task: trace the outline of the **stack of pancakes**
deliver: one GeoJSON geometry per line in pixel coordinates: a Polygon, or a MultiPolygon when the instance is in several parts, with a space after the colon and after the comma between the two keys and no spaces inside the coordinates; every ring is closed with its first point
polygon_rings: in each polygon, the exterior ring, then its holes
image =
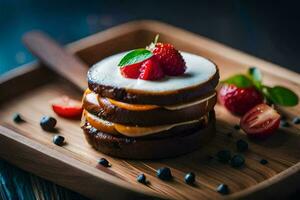
{"type": "Polygon", "coordinates": [[[89,87],[86,91],[83,98],[83,105],[84,111],[82,121],[82,127],[88,142],[96,149],[107,154],[118,157],[136,159],[152,159],[175,156],[189,152],[199,147],[215,134],[215,120],[214,107],[217,99],[215,89],[218,83],[219,77],[218,71],[216,65],[208,60],[202,57],[187,53],[182,53],[187,65],[187,70],[184,76],[178,77],[166,78],[160,81],[148,81],[133,79],[128,79],[121,76],[117,66],[118,62],[124,56],[124,52],[107,58],[96,64],[88,71],[88,83],[89,87]]]}

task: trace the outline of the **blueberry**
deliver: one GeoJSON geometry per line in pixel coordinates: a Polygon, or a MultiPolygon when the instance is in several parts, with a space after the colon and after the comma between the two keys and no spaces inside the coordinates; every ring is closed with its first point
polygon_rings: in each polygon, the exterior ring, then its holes
{"type": "Polygon", "coordinates": [[[157,171],[157,177],[163,180],[170,180],[172,177],[171,171],[170,169],[166,167],[161,167],[163,168],[159,168],[157,171]]]}
{"type": "Polygon", "coordinates": [[[290,126],[290,124],[285,120],[280,120],[280,127],[284,127],[285,128],[290,126]]]}
{"type": "Polygon", "coordinates": [[[137,181],[144,184],[146,183],[146,176],[143,174],[139,174],[137,177],[137,181]]]}
{"type": "Polygon", "coordinates": [[[239,130],[240,130],[240,127],[237,123],[235,126],[234,124],[234,129],[239,130]]]}
{"type": "Polygon", "coordinates": [[[244,152],[248,150],[248,143],[245,141],[241,139],[239,139],[236,143],[237,150],[241,152],[244,152]]]}
{"type": "Polygon", "coordinates": [[[264,165],[268,164],[268,161],[265,159],[261,159],[260,162],[263,166],[264,165]]]}
{"type": "Polygon", "coordinates": [[[105,167],[111,167],[111,166],[108,160],[104,158],[100,158],[98,161],[98,165],[99,164],[105,167]]]}
{"type": "Polygon", "coordinates": [[[53,143],[59,146],[62,146],[64,142],[65,138],[64,137],[59,135],[55,135],[53,138],[53,143]]]}
{"type": "Polygon", "coordinates": [[[296,117],[293,119],[293,123],[296,124],[300,124],[300,117],[296,117]]]}
{"type": "Polygon", "coordinates": [[[15,113],[13,117],[13,121],[16,123],[19,123],[24,122],[24,121],[19,113],[15,113]]]}
{"type": "Polygon", "coordinates": [[[227,185],[225,184],[220,184],[217,188],[217,192],[221,193],[219,194],[225,194],[223,195],[229,194],[229,189],[227,185]]]}
{"type": "Polygon", "coordinates": [[[47,116],[43,116],[40,121],[40,125],[43,130],[48,131],[53,131],[55,126],[57,122],[57,120],[55,118],[47,116]]]}
{"type": "Polygon", "coordinates": [[[228,150],[222,150],[217,153],[217,157],[220,162],[227,163],[231,158],[231,152],[228,150]]]}
{"type": "Polygon", "coordinates": [[[243,156],[241,155],[237,155],[239,154],[235,155],[234,155],[230,161],[231,166],[235,168],[238,168],[243,166],[245,162],[245,160],[243,156]]]}
{"type": "Polygon", "coordinates": [[[192,172],[188,173],[185,175],[185,182],[188,184],[193,184],[195,181],[195,174],[192,172]]]}

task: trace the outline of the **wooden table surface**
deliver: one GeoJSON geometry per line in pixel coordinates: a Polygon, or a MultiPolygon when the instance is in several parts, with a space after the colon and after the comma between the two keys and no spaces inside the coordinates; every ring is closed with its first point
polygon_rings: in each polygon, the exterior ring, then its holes
{"type": "MultiPolygon", "coordinates": [[[[144,5],[140,4],[135,1],[130,4],[126,4],[122,1],[113,1],[109,3],[102,1],[92,1],[89,6],[82,6],[84,2],[76,1],[73,5],[73,9],[69,9],[68,0],[61,1],[59,7],[54,3],[42,3],[33,0],[29,3],[12,1],[11,3],[3,1],[0,2],[0,23],[5,19],[8,23],[1,23],[0,42],[0,74],[33,59],[20,43],[20,37],[24,32],[33,28],[39,28],[46,31],[63,43],[69,42],[128,20],[139,18],[156,18],[206,36],[247,52],[254,55],[282,65],[299,72],[299,48],[295,46],[299,43],[299,26],[295,26],[295,19],[299,18],[299,12],[292,12],[298,7],[291,3],[272,3],[272,10],[268,2],[249,2],[229,1],[215,6],[213,2],[203,2],[196,5],[189,4],[185,1],[175,4],[164,3],[157,8],[154,3],[146,8],[150,10],[154,7],[160,10],[156,12],[144,12],[144,5]],[[184,8],[184,15],[173,16],[172,12],[179,12],[184,8]],[[210,13],[211,8],[215,10],[214,14],[210,13]],[[62,20],[57,19],[62,16],[62,20]],[[65,26],[66,22],[70,26],[65,26]]],[[[26,199],[31,199],[43,196],[47,199],[53,195],[58,196],[62,199],[79,199],[83,197],[61,187],[23,171],[1,160],[0,165],[0,194],[4,200],[9,195],[13,197],[25,195],[26,199]]],[[[292,197],[297,198],[297,193],[292,197]]]]}

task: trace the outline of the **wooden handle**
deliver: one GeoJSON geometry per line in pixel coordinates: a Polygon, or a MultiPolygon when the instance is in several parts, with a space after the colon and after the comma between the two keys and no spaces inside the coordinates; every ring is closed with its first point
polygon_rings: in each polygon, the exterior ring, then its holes
{"type": "Polygon", "coordinates": [[[87,83],[86,78],[88,67],[85,63],[83,63],[80,59],[73,55],[68,52],[55,41],[45,34],[41,32],[37,31],[33,31],[25,34],[23,38],[23,42],[28,49],[37,57],[50,68],[60,75],[67,79],[78,87],[83,90],[87,88],[87,83]]]}

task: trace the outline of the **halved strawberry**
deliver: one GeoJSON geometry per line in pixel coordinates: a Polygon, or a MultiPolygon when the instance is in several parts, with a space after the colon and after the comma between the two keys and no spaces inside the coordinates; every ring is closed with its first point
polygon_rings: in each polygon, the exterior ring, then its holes
{"type": "Polygon", "coordinates": [[[160,64],[155,56],[153,56],[149,59],[144,61],[141,66],[140,71],[141,72],[139,78],[145,80],[155,80],[162,79],[165,75],[162,69],[160,64]]]}
{"type": "Polygon", "coordinates": [[[277,130],[279,126],[280,120],[280,116],[277,112],[276,110],[266,104],[259,104],[253,108],[242,117],[240,122],[240,126],[246,133],[249,137],[256,138],[266,138],[273,134],[275,130],[277,130]]]}
{"type": "Polygon", "coordinates": [[[137,63],[121,67],[120,69],[122,76],[126,77],[124,78],[128,78],[137,79],[139,77],[140,73],[140,68],[142,64],[142,62],[138,62],[140,63],[137,63]]]}
{"type": "Polygon", "coordinates": [[[82,112],[82,103],[79,101],[72,99],[67,96],[63,96],[55,99],[51,101],[53,111],[58,115],[62,117],[69,118],[78,118],[81,116],[82,112]]]}

